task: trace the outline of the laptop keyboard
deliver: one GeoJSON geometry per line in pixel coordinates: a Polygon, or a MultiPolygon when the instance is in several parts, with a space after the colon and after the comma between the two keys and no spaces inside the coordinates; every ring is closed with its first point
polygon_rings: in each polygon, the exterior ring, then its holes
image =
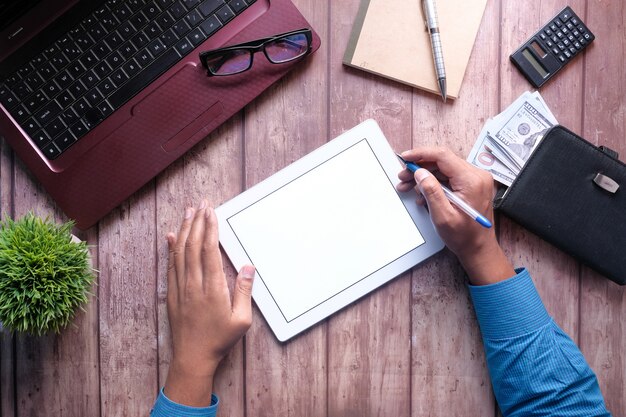
{"type": "Polygon", "coordinates": [[[0,83],[0,101],[48,159],[55,159],[117,109],[129,100],[256,0],[108,0],[79,24],[0,83]]]}

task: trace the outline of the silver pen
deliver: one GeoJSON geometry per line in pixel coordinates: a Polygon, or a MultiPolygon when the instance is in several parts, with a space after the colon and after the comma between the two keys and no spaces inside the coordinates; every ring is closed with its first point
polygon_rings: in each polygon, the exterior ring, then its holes
{"type": "Polygon", "coordinates": [[[447,97],[446,90],[446,78],[444,62],[437,15],[434,0],[423,0],[424,15],[426,19],[425,24],[430,36],[432,50],[436,74],[443,101],[445,102],[447,97]]]}

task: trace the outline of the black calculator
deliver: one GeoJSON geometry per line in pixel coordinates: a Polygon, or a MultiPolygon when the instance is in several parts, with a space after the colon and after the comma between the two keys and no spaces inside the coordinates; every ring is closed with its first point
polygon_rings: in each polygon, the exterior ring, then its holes
{"type": "Polygon", "coordinates": [[[511,60],[534,87],[539,88],[576,56],[580,54],[595,38],[593,34],[568,5],[562,11],[549,21],[510,56],[511,60]]]}

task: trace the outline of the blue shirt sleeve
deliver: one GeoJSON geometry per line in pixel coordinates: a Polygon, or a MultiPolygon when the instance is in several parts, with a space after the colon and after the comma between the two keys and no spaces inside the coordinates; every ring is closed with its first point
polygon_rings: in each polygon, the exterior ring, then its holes
{"type": "Polygon", "coordinates": [[[216,416],[219,403],[218,397],[212,393],[211,404],[209,407],[192,407],[179,404],[174,402],[167,398],[162,389],[161,389],[152,410],[151,409],[150,417],[169,417],[173,416],[180,417],[214,417],[216,416]]]}
{"type": "Polygon", "coordinates": [[[562,416],[609,416],[596,377],[576,345],[556,324],[548,314],[526,269],[519,269],[516,276],[498,283],[484,286],[469,286],[483,339],[488,367],[496,399],[504,417],[557,415],[562,416]]]}

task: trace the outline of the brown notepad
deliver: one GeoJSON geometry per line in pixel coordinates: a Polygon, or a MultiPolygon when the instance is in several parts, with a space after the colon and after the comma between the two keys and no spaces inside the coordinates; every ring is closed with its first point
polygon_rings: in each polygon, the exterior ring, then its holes
{"type": "MultiPolygon", "coordinates": [[[[361,4],[343,60],[344,65],[351,66],[431,92],[440,94],[436,78],[431,47],[420,0],[409,1],[401,0],[362,0],[361,4]]],[[[436,4],[438,15],[447,80],[447,94],[449,98],[457,98],[473,46],[486,5],[487,0],[438,0],[436,4]]]]}

